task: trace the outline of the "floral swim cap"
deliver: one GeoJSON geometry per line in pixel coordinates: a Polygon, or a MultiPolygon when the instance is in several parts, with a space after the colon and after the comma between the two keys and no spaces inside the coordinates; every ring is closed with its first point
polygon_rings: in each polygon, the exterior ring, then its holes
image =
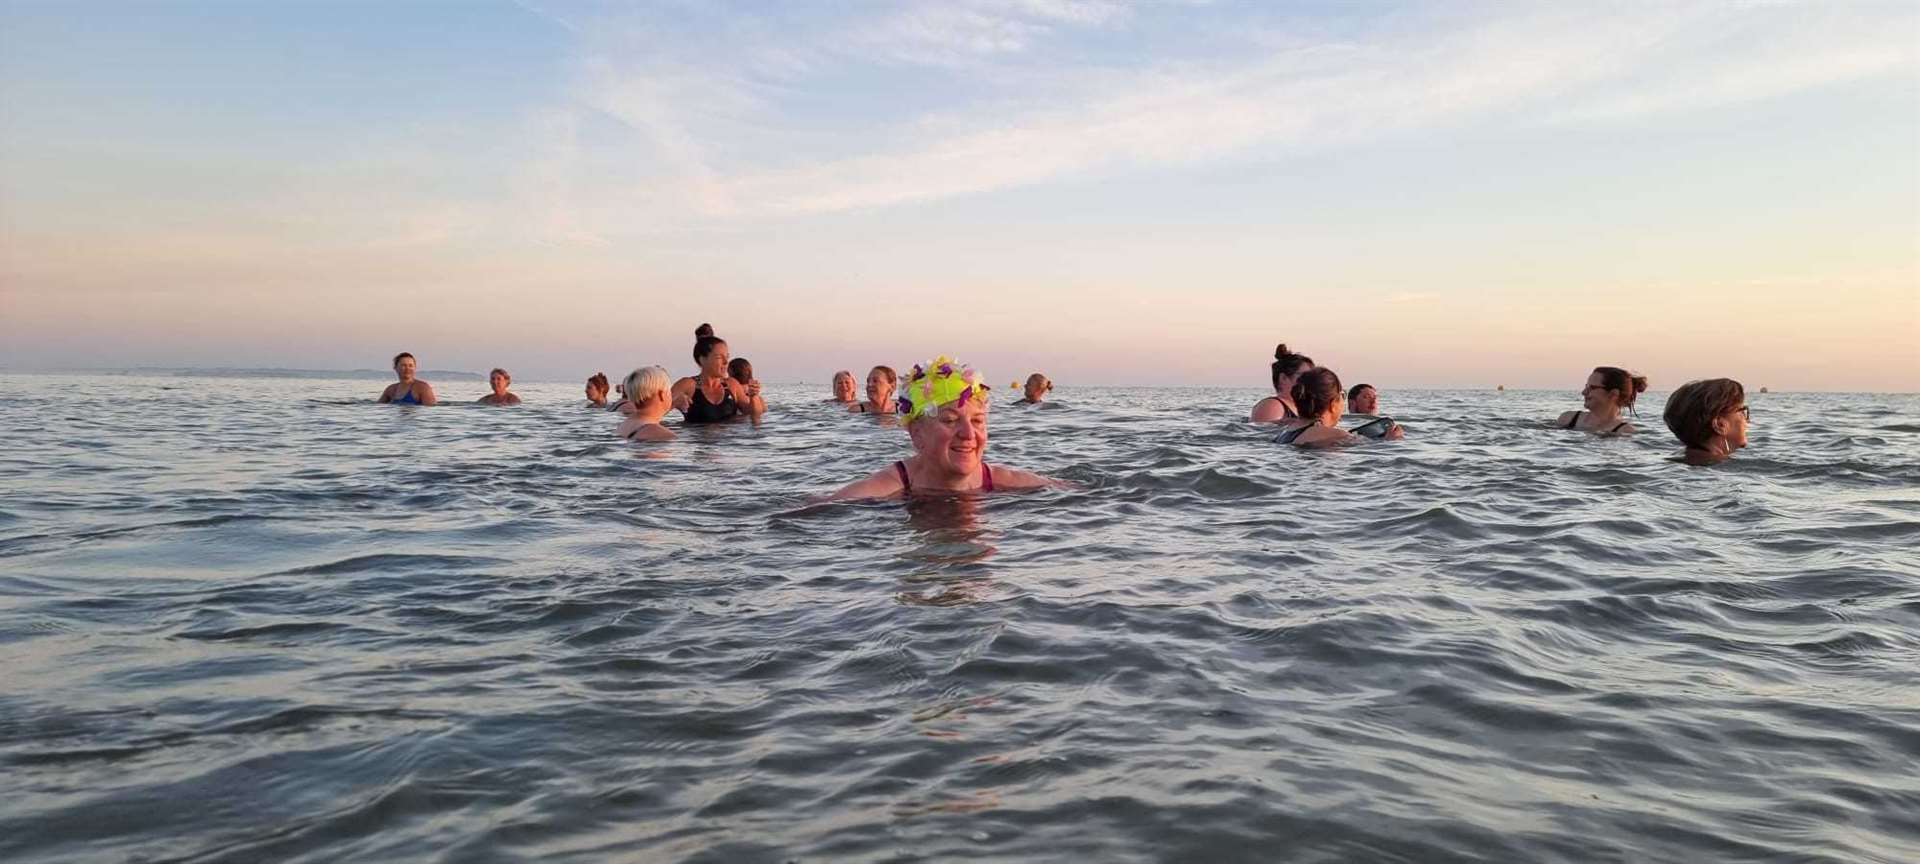
{"type": "Polygon", "coordinates": [[[972,367],[963,365],[949,357],[942,355],[927,364],[914,366],[904,383],[898,399],[898,407],[904,421],[908,422],[933,413],[941,406],[951,403],[963,404],[972,399],[985,399],[990,388],[972,367]]]}

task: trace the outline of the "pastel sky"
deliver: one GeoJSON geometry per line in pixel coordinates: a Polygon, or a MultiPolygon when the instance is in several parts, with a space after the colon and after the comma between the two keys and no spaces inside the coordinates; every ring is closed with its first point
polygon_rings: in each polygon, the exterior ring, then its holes
{"type": "Polygon", "coordinates": [[[404,348],[435,369],[513,368],[519,377],[562,380],[654,362],[690,372],[691,329],[707,320],[770,381],[824,381],[832,371],[955,353],[1001,380],[1042,368],[1063,384],[1264,384],[1274,343],[1284,341],[1353,379],[1393,386],[1577,386],[1598,363],[1644,370],[1661,390],[1687,378],[1726,375],[1775,389],[1920,390],[1920,7],[1910,2],[1533,4],[1048,0],[615,4],[552,2],[0,2],[0,366],[21,369],[165,365],[379,368],[404,348]]]}

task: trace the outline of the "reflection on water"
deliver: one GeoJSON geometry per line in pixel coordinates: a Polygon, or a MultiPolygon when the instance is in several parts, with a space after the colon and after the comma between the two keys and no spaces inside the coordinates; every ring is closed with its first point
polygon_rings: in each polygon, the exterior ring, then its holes
{"type": "Polygon", "coordinates": [[[0,815],[0,861],[530,860],[1887,861],[1920,861],[1920,688],[1912,669],[1920,650],[1920,399],[1885,395],[1755,394],[1751,447],[1718,468],[1686,468],[1652,416],[1637,439],[1604,440],[1542,427],[1577,398],[1570,393],[1384,392],[1409,441],[1322,454],[1271,446],[1271,432],[1239,422],[1257,390],[1074,390],[1036,410],[995,409],[991,459],[1073,480],[1077,489],[824,505],[806,502],[907,454],[901,429],[818,402],[821,388],[767,388],[775,409],[763,423],[680,429],[679,441],[641,446],[611,438],[618,416],[580,408],[578,383],[522,386],[519,410],[469,410],[451,383],[441,408],[372,406],[368,383],[0,377],[0,815]]]}

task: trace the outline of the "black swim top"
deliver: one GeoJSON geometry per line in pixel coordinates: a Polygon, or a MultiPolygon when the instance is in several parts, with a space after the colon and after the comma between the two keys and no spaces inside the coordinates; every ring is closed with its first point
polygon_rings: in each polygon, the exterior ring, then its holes
{"type": "Polygon", "coordinates": [[[1272,422],[1282,422],[1287,420],[1300,419],[1300,416],[1294,408],[1285,401],[1276,396],[1266,396],[1262,401],[1269,399],[1276,401],[1283,408],[1283,416],[1277,420],[1272,422]]]}
{"type": "Polygon", "coordinates": [[[738,416],[740,411],[730,387],[724,387],[722,400],[717,404],[708,401],[704,395],[703,388],[697,382],[687,407],[683,413],[684,422],[690,424],[716,423],[730,420],[738,416]]]}
{"type": "Polygon", "coordinates": [[[1286,430],[1280,433],[1273,439],[1274,443],[1283,444],[1291,444],[1301,435],[1307,431],[1316,427],[1319,424],[1315,423],[1286,430]]]}
{"type": "MultiPolygon", "coordinates": [[[[1570,430],[1575,429],[1580,418],[1584,413],[1583,409],[1582,411],[1576,411],[1563,428],[1570,430]]],[[[1610,435],[1615,434],[1622,428],[1629,425],[1630,421],[1622,421],[1614,427],[1603,434],[1610,435]]]]}
{"type": "MultiPolygon", "coordinates": [[[[908,495],[912,493],[911,481],[904,461],[895,461],[894,466],[903,487],[903,493],[908,495]]],[[[990,466],[982,461],[982,485],[980,491],[985,492],[995,491],[990,466]]]]}

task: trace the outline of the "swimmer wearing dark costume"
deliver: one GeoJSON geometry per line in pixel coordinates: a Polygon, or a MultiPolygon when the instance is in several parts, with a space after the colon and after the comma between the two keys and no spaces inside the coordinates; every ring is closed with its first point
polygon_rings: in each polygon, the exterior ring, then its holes
{"type": "MultiPolygon", "coordinates": [[[[1575,429],[1581,417],[1586,412],[1583,410],[1579,410],[1572,413],[1572,415],[1562,428],[1569,430],[1575,429]]],[[[1615,434],[1623,427],[1630,425],[1630,421],[1623,421],[1600,435],[1611,435],[1615,434]]]]}
{"type": "MultiPolygon", "coordinates": [[[[912,495],[912,486],[908,471],[904,461],[896,461],[893,466],[897,473],[902,485],[902,495],[912,495]]],[[[990,466],[982,461],[981,468],[982,485],[979,491],[986,492],[994,491],[993,475],[990,466]]]]}
{"type": "Polygon", "coordinates": [[[740,415],[740,409],[733,395],[731,387],[723,385],[723,395],[719,403],[710,402],[704,395],[703,388],[696,383],[687,407],[683,413],[684,424],[705,424],[723,422],[734,419],[740,415]]]}
{"type": "Polygon", "coordinates": [[[1317,427],[1319,423],[1312,423],[1310,424],[1286,430],[1280,433],[1273,440],[1274,443],[1281,444],[1291,444],[1301,435],[1308,431],[1317,427]]]}

